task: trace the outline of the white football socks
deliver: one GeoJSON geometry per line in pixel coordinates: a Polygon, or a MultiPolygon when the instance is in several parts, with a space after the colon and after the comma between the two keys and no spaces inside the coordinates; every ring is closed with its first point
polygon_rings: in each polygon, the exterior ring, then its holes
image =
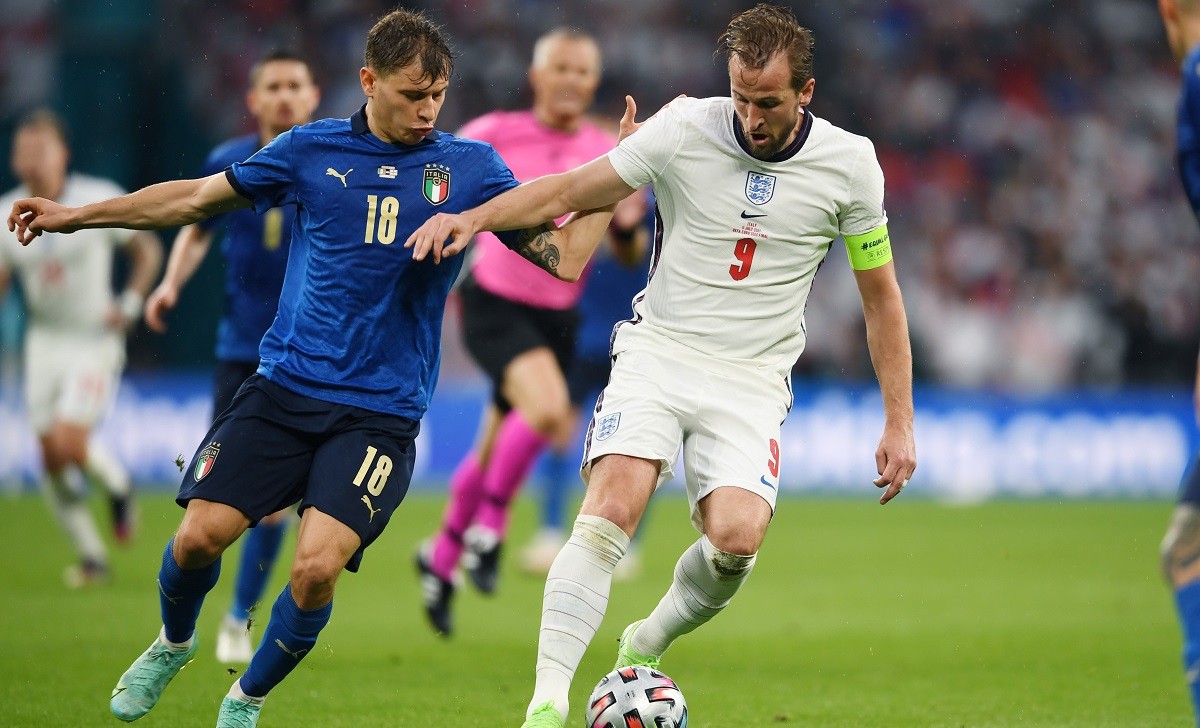
{"type": "Polygon", "coordinates": [[[123,498],[129,495],[131,490],[131,485],[128,473],[121,463],[95,439],[89,441],[86,461],[82,469],[88,480],[92,485],[101,487],[110,496],[114,498],[123,498]]]}
{"type": "Polygon", "coordinates": [[[47,472],[41,484],[46,503],[74,545],[81,559],[104,566],[107,562],[107,554],[93,517],[83,497],[68,481],[65,470],[56,474],[47,472]]]}
{"type": "Polygon", "coordinates": [[[534,694],[526,715],[550,700],[566,719],[570,683],[587,647],[602,622],[608,602],[613,570],[628,548],[629,538],[617,525],[601,517],[581,515],[576,518],[571,535],[550,567],[545,586],[534,694]]]}
{"type": "Polygon", "coordinates": [[[264,704],[266,696],[251,696],[245,693],[240,686],[240,677],[233,684],[227,694],[227,696],[233,699],[259,706],[261,707],[264,704]]]}
{"type": "Polygon", "coordinates": [[[686,549],[676,564],[673,581],[666,594],[648,617],[631,636],[632,647],[641,654],[661,656],[677,638],[692,631],[712,618],[728,605],[729,601],[748,577],[757,555],[735,555],[718,550],[705,535],[686,549]]]}

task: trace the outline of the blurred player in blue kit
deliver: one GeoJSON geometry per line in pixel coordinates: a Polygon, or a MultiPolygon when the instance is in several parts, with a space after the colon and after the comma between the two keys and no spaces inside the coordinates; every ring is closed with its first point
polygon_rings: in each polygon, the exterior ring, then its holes
{"type": "MultiPolygon", "coordinates": [[[[223,233],[221,248],[225,263],[225,310],[218,326],[212,412],[214,419],[227,409],[241,384],[257,371],[259,343],[275,318],[290,247],[296,208],[292,204],[269,208],[261,216],[246,208],[186,226],[177,234],[162,281],[146,302],[145,318],[150,328],[162,334],[167,328],[163,315],[176,305],[180,292],[199,267],[217,235],[223,233]]],[[[246,101],[248,110],[257,122],[257,132],[231,139],[215,148],[206,160],[201,177],[219,173],[233,163],[245,161],[274,138],[298,124],[308,123],[320,99],[308,62],[289,50],[271,51],[252,67],[246,101]]],[[[266,516],[246,535],[237,576],[233,602],[217,636],[216,655],[221,662],[248,662],[254,653],[249,634],[250,613],[263,595],[286,530],[288,509],[266,516]]]]}
{"type": "MultiPolygon", "coordinates": [[[[164,549],[158,580],[163,625],[153,643],[118,680],[109,704],[116,717],[131,722],[150,712],[169,682],[199,649],[194,627],[204,597],[217,581],[221,553],[255,522],[298,501],[301,519],[289,583],[276,598],[258,650],[221,704],[217,727],[256,726],[265,697],[312,649],[330,617],[335,584],[343,569],[358,571],[364,550],[379,536],[406,493],[413,470],[418,426],[436,383],[444,303],[463,259],[404,249],[405,238],[436,211],[461,212],[518,185],[492,147],[434,131],[452,72],[453,57],[443,32],[421,14],[399,9],[381,18],[368,33],[360,81],[368,102],[349,119],[325,119],[285,132],[245,162],[206,178],[168,182],[78,209],[39,199],[17,200],[7,222],[25,245],[44,231],[68,232],[89,227],[163,228],[190,224],[209,216],[251,206],[258,212],[295,203],[297,214],[278,313],[260,346],[260,365],[204,439],[185,472],[177,499],[186,510],[178,531],[164,549]]],[[[609,225],[612,206],[575,214],[560,229],[550,223],[502,234],[506,244],[561,278],[576,278],[609,225]]]]}
{"type": "MultiPolygon", "coordinates": [[[[1198,725],[1200,725],[1200,457],[1183,477],[1177,505],[1162,545],[1162,560],[1164,575],[1173,589],[1183,632],[1184,643],[1183,656],[1185,672],[1198,725]]],[[[1159,5],[1171,51],[1182,64],[1182,82],[1177,129],[1178,164],[1184,190],[1194,212],[1200,217],[1200,0],[1160,0],[1159,5]]],[[[1196,405],[1200,412],[1200,374],[1197,375],[1196,405]]]]}

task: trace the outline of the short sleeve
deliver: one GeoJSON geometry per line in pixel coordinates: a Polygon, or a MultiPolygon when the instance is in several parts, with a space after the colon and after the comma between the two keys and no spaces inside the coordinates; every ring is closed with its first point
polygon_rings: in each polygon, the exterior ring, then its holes
{"type": "Polygon", "coordinates": [[[849,201],[839,213],[840,232],[844,235],[856,235],[866,233],[886,224],[887,218],[884,209],[884,178],[882,170],[875,156],[873,146],[868,142],[863,145],[856,168],[851,173],[848,188],[849,201]]]}
{"type": "Polygon", "coordinates": [[[236,191],[251,202],[256,213],[261,214],[274,207],[295,203],[295,180],[293,160],[295,137],[294,131],[288,131],[280,135],[244,162],[235,162],[226,171],[226,176],[236,191]]]}
{"type": "Polygon", "coordinates": [[[607,156],[617,173],[626,184],[634,188],[641,188],[657,179],[666,169],[683,144],[687,128],[682,119],[677,105],[687,99],[678,99],[665,106],[649,119],[634,133],[620,142],[607,156]]]}

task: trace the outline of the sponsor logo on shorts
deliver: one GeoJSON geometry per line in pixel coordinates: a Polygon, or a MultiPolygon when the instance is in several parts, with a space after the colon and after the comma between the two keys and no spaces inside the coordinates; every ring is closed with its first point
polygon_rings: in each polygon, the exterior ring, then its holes
{"type": "Polygon", "coordinates": [[[760,476],[760,483],[765,486],[773,490],[776,490],[776,486],[767,480],[766,476],[760,476]]]}
{"type": "Polygon", "coordinates": [[[214,465],[220,450],[221,444],[217,442],[211,442],[200,454],[197,460],[193,475],[196,482],[200,481],[210,473],[214,465]]]}
{"type": "Polygon", "coordinates": [[[598,441],[604,441],[613,435],[617,430],[619,426],[621,415],[620,411],[605,416],[597,422],[595,433],[595,439],[598,441]]]}

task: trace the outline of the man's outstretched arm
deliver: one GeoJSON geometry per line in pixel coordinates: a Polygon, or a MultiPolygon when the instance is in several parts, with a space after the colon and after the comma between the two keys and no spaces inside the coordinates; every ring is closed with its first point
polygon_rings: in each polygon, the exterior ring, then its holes
{"type": "Polygon", "coordinates": [[[75,208],[67,207],[43,198],[30,198],[19,200],[14,204],[8,219],[8,229],[15,232],[20,244],[27,245],[43,231],[69,233],[80,229],[114,227],[132,229],[158,229],[186,225],[216,214],[250,206],[250,201],[238,194],[222,172],[205,178],[173,181],[148,186],[130,194],[75,208]]]}
{"type": "Polygon", "coordinates": [[[867,332],[867,343],[882,395],[885,414],[885,427],[876,452],[877,470],[880,476],[873,483],[885,491],[879,502],[885,504],[899,494],[916,468],[916,455],[913,428],[914,413],[912,395],[912,357],[906,315],[893,263],[889,262],[882,266],[854,272],[862,300],[867,332]]]}

